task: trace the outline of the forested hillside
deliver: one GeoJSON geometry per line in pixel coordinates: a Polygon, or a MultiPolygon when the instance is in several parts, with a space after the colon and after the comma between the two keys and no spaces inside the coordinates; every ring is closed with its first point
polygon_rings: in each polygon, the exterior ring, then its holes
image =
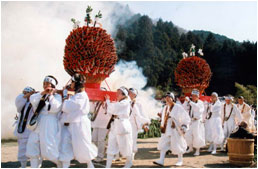
{"type": "Polygon", "coordinates": [[[177,28],[172,22],[166,22],[161,20],[161,19],[154,23],[148,16],[142,16],[137,14],[127,21],[128,24],[118,25],[118,30],[115,38],[117,49],[119,59],[123,59],[127,61],[136,60],[138,66],[142,67],[144,75],[149,79],[146,87],[151,86],[165,91],[169,90],[180,91],[174,80],[174,71],[178,62],[182,59],[182,51],[188,52],[192,43],[195,45],[197,50],[202,47],[204,54],[203,58],[209,63],[212,73],[213,73],[209,88],[206,89],[206,93],[209,94],[213,91],[217,91],[221,96],[229,93],[234,94],[236,93],[235,82],[245,85],[256,85],[257,81],[257,42],[253,43],[248,41],[244,42],[238,42],[223,36],[206,31],[189,31],[184,33],[177,28]]]}

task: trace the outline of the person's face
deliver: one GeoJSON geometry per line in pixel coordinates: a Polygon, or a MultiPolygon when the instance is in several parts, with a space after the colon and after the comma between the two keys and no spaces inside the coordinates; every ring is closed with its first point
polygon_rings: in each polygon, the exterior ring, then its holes
{"type": "Polygon", "coordinates": [[[230,104],[231,102],[231,100],[229,99],[227,99],[225,100],[226,104],[230,104]]]}
{"type": "Polygon", "coordinates": [[[185,100],[185,96],[180,96],[179,99],[181,103],[182,101],[182,104],[185,100]]]}
{"type": "Polygon", "coordinates": [[[238,103],[241,104],[243,104],[244,100],[242,99],[238,99],[238,103]]]}
{"type": "Polygon", "coordinates": [[[116,94],[117,98],[118,101],[122,100],[125,96],[124,96],[122,91],[118,89],[116,94]]]}
{"type": "Polygon", "coordinates": [[[192,99],[194,102],[198,100],[200,98],[198,96],[194,94],[193,96],[192,94],[192,99]]]}
{"type": "Polygon", "coordinates": [[[71,82],[71,85],[70,87],[73,91],[75,88],[75,82],[71,82]]]}
{"type": "Polygon", "coordinates": [[[44,82],[43,84],[43,88],[44,90],[51,89],[52,89],[51,83],[47,82],[44,82]]]}
{"type": "Polygon", "coordinates": [[[171,97],[167,96],[166,97],[166,103],[172,103],[173,101],[173,99],[171,97]]]}
{"type": "Polygon", "coordinates": [[[211,98],[212,102],[216,102],[217,101],[217,97],[214,95],[212,95],[211,98]]]}
{"type": "Polygon", "coordinates": [[[137,96],[133,93],[134,92],[129,91],[129,96],[131,99],[132,100],[137,96]]]}

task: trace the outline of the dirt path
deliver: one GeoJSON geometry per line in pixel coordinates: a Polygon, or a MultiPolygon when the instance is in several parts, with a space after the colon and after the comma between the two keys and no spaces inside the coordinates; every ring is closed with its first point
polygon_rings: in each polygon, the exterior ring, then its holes
{"type": "MultiPolygon", "coordinates": [[[[231,168],[236,167],[228,164],[228,157],[226,153],[220,152],[216,155],[212,155],[207,152],[207,147],[201,150],[201,155],[197,157],[193,156],[193,153],[187,154],[184,155],[184,165],[180,168],[226,168],[230,167],[231,168]]],[[[157,150],[158,138],[152,138],[150,139],[138,139],[138,146],[139,150],[135,157],[134,168],[159,168],[155,165],[152,162],[159,158],[159,151],[157,150]]],[[[19,167],[19,163],[17,160],[17,152],[18,148],[16,142],[10,142],[6,143],[2,143],[1,160],[1,166],[4,168],[15,168],[19,167]]],[[[175,164],[177,160],[177,157],[173,155],[167,155],[165,161],[165,168],[176,168],[175,164]]],[[[80,164],[76,161],[72,161],[71,168],[84,168],[88,166],[85,164],[80,164]]],[[[126,160],[121,160],[123,161],[114,162],[112,167],[122,168],[126,160]]],[[[55,167],[55,164],[49,161],[44,161],[42,166],[43,168],[50,167],[55,167]]],[[[104,167],[106,162],[105,161],[101,163],[94,163],[95,167],[102,168],[104,167]]]]}

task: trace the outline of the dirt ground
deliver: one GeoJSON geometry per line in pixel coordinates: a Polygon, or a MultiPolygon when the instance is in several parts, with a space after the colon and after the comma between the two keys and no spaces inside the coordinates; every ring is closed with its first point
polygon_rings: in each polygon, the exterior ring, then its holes
{"type": "MultiPolygon", "coordinates": [[[[184,164],[181,168],[235,168],[235,166],[229,164],[227,153],[218,151],[217,155],[212,155],[207,152],[207,147],[201,150],[201,155],[197,157],[193,156],[193,153],[187,154],[184,155],[184,164]]],[[[154,161],[159,158],[159,151],[157,150],[158,138],[152,138],[148,139],[138,139],[138,152],[135,157],[133,168],[160,168],[152,163],[154,161]]],[[[16,168],[20,167],[19,163],[17,160],[17,152],[18,148],[16,142],[8,142],[6,143],[2,143],[1,148],[2,146],[1,153],[1,168],[16,168]]],[[[166,156],[165,163],[165,168],[176,168],[175,164],[177,160],[176,156],[171,154],[166,156]]],[[[80,164],[76,161],[72,161],[71,168],[84,168],[88,166],[85,164],[80,164]]],[[[120,168],[124,166],[125,161],[123,158],[121,161],[113,162],[112,167],[120,168]]],[[[42,165],[43,168],[49,168],[56,167],[56,165],[49,161],[44,161],[42,165]]],[[[94,162],[95,168],[104,168],[106,161],[102,161],[104,162],[98,163],[94,162]]],[[[28,161],[28,165],[30,165],[29,163],[28,161]]]]}

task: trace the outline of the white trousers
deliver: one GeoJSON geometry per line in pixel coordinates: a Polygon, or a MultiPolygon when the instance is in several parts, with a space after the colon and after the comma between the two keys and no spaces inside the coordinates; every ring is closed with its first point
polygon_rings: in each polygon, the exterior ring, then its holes
{"type": "Polygon", "coordinates": [[[72,144],[72,140],[71,135],[69,131],[67,126],[62,126],[61,131],[61,141],[59,149],[59,160],[63,162],[70,163],[70,162],[74,157],[73,149],[72,144]]]}
{"type": "Polygon", "coordinates": [[[116,134],[114,130],[113,131],[111,127],[111,131],[109,133],[108,143],[107,154],[110,155],[115,155],[119,153],[120,152],[123,157],[133,156],[132,155],[132,145],[133,147],[132,133],[120,135],[116,134]]]}
{"type": "Polygon", "coordinates": [[[138,150],[137,144],[138,132],[137,126],[132,124],[132,132],[133,146],[133,153],[136,153],[138,150]]]}
{"type": "Polygon", "coordinates": [[[192,121],[192,125],[191,123],[189,130],[186,132],[185,137],[186,141],[188,146],[191,147],[197,148],[197,149],[205,146],[205,135],[204,124],[199,120],[195,120],[197,121],[192,121]]]}
{"type": "Polygon", "coordinates": [[[28,138],[18,138],[18,161],[27,161],[28,159],[26,155],[26,148],[28,140],[28,138]]]}
{"type": "Polygon", "coordinates": [[[106,141],[105,141],[108,131],[107,129],[103,128],[93,128],[92,139],[92,140],[94,143],[98,148],[98,156],[96,157],[103,158],[104,158],[105,154],[105,149],[106,141]]]}

